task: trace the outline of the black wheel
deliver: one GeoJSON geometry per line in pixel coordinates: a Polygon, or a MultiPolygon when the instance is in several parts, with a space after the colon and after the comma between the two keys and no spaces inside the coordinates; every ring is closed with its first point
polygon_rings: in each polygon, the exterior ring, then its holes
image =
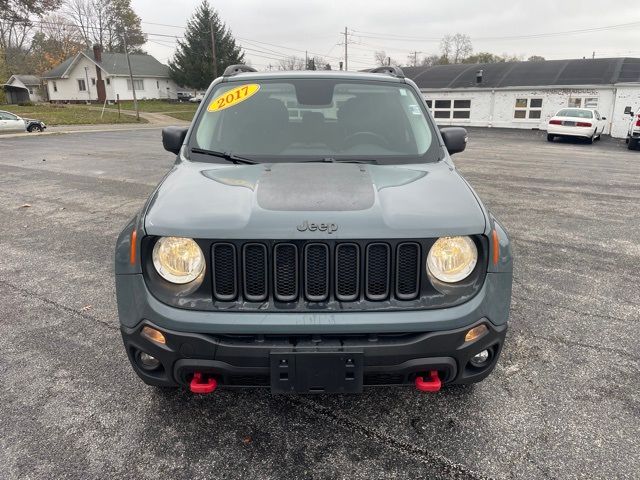
{"type": "Polygon", "coordinates": [[[548,134],[547,135],[547,141],[549,142],[553,142],[555,137],[554,135],[548,134]]]}
{"type": "Polygon", "coordinates": [[[629,150],[636,150],[638,144],[638,140],[636,139],[631,138],[630,140],[629,138],[628,144],[627,146],[629,150]]]}
{"type": "Polygon", "coordinates": [[[41,126],[37,125],[32,125],[28,128],[28,132],[42,132],[43,130],[43,128],[41,126]]]}
{"type": "Polygon", "coordinates": [[[587,138],[587,143],[589,144],[593,144],[595,140],[595,131],[594,134],[589,138],[587,138]]]}

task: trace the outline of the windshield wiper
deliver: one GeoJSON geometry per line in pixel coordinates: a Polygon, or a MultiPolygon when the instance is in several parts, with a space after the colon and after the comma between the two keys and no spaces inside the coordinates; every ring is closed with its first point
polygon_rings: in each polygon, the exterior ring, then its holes
{"type": "Polygon", "coordinates": [[[217,157],[231,162],[235,164],[255,164],[260,163],[251,159],[236,155],[231,152],[221,152],[193,147],[190,152],[194,153],[203,154],[217,157]]]}
{"type": "Polygon", "coordinates": [[[305,161],[305,163],[347,163],[370,164],[375,164],[379,163],[376,160],[370,159],[365,160],[361,159],[337,159],[333,157],[325,157],[325,158],[313,160],[305,161]]]}

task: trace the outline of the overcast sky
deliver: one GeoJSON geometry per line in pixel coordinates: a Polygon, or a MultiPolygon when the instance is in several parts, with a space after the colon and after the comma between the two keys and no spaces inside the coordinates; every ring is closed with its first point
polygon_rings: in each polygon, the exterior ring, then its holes
{"type": "MultiPolygon", "coordinates": [[[[380,49],[402,64],[406,64],[409,53],[418,50],[420,56],[439,52],[439,38],[447,34],[464,33],[471,37],[475,53],[482,51],[522,56],[540,55],[550,59],[590,57],[595,50],[596,57],[624,56],[640,56],[640,8],[636,1],[581,0],[537,0],[533,1],[495,0],[490,1],[364,0],[209,0],[222,19],[231,30],[253,66],[261,70],[278,64],[278,59],[288,55],[304,56],[304,51],[325,57],[335,68],[344,57],[344,28],[348,27],[349,70],[361,69],[374,64],[373,53],[380,49]],[[586,29],[600,29],[583,33],[558,33],[586,29]]],[[[165,64],[175,50],[175,39],[160,35],[182,36],[184,29],[157,25],[165,24],[183,27],[200,0],[133,0],[133,7],[142,19],[143,30],[151,35],[145,49],[165,64]]]]}

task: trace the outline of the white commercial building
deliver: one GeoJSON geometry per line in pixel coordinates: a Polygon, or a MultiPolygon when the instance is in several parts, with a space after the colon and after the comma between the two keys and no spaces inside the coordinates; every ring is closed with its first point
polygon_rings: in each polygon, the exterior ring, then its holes
{"type": "Polygon", "coordinates": [[[509,62],[489,64],[461,64],[403,68],[405,75],[416,82],[427,101],[438,124],[449,125],[533,129],[546,130],[548,120],[559,110],[566,107],[596,108],[608,121],[604,132],[618,138],[626,137],[630,119],[629,115],[624,113],[626,106],[635,112],[640,111],[640,58],[608,58],[601,59],[557,60],[533,62],[509,62]]]}
{"type": "Polygon", "coordinates": [[[121,100],[132,100],[134,87],[137,99],[176,99],[179,88],[169,77],[168,67],[148,54],[130,54],[130,58],[133,77],[133,89],[129,74],[126,54],[102,52],[100,47],[95,46],[92,51],[85,51],[77,54],[43,75],[47,87],[48,99],[53,102],[83,102],[90,101],[97,102],[121,100]]]}

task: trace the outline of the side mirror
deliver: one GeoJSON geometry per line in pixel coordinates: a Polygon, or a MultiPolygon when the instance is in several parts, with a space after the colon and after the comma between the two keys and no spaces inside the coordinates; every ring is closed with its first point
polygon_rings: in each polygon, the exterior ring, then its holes
{"type": "Polygon", "coordinates": [[[173,153],[177,155],[179,153],[186,136],[189,127],[177,127],[171,126],[163,128],[162,133],[162,137],[163,147],[168,151],[173,153]]]}
{"type": "Polygon", "coordinates": [[[601,117],[602,120],[606,120],[607,118],[603,116],[604,117],[601,117]]]}
{"type": "Polygon", "coordinates": [[[633,116],[633,114],[631,106],[627,106],[626,108],[625,106],[624,113],[625,115],[629,115],[633,116]]]}
{"type": "Polygon", "coordinates": [[[464,151],[466,147],[468,136],[466,129],[459,127],[441,127],[440,132],[445,145],[450,155],[464,151]]]}

